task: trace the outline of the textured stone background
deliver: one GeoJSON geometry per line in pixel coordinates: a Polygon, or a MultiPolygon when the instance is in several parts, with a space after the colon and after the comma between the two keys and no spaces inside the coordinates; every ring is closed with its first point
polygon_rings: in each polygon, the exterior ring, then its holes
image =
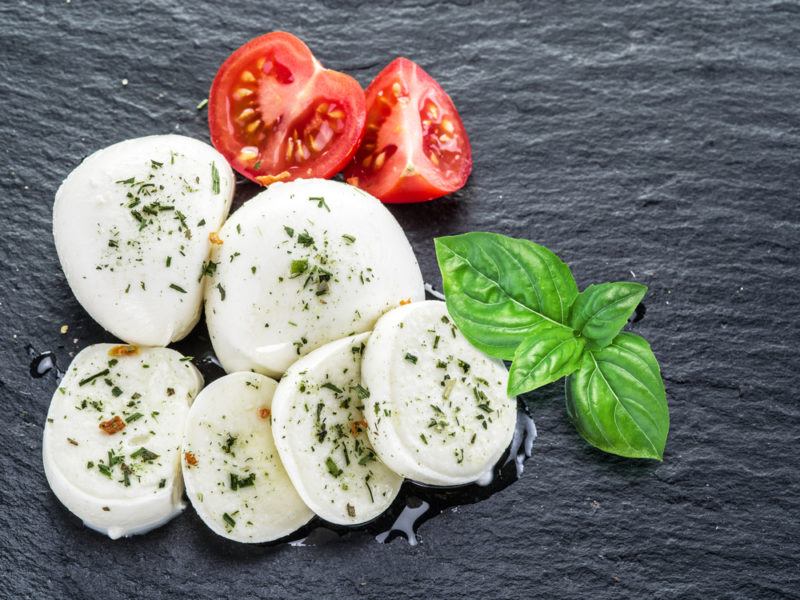
{"type": "MultiPolygon", "coordinates": [[[[0,478],[0,598],[218,597],[381,598],[798,598],[800,585],[798,340],[800,231],[800,5],[796,2],[511,2],[353,1],[235,2],[18,2],[0,4],[0,258],[0,478]],[[49,228],[54,189],[86,153],[128,137],[173,131],[207,140],[205,114],[194,107],[206,94],[217,67],[232,49],[256,35],[280,27],[302,36],[326,65],[349,72],[365,84],[395,55],[408,55],[429,70],[455,98],[472,139],[476,165],[468,187],[451,198],[425,205],[392,208],[408,232],[428,280],[439,284],[431,240],[437,234],[483,229],[528,237],[557,250],[572,266],[580,284],[634,277],[650,286],[646,318],[634,328],[650,339],[664,370],[673,423],[663,464],[615,459],[586,447],[566,422],[561,388],[529,398],[541,434],[523,479],[489,500],[447,512],[420,527],[421,545],[412,548],[401,539],[381,545],[362,533],[316,547],[251,548],[221,542],[190,511],[148,536],[114,543],[83,528],[51,495],[42,471],[39,439],[56,376],[29,377],[30,352],[53,350],[63,368],[77,349],[108,338],[73,299],[58,266],[49,228]]],[[[243,185],[240,198],[255,191],[243,185]]]]}

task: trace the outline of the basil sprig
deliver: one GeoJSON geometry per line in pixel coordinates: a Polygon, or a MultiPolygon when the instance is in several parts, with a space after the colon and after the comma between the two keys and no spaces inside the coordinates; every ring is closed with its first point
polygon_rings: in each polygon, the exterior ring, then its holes
{"type": "Polygon", "coordinates": [[[658,362],[644,338],[621,331],[646,293],[648,287],[634,282],[619,282],[591,285],[579,293],[569,267],[548,249],[532,242],[491,233],[474,232],[435,239],[436,254],[442,276],[448,311],[460,330],[473,345],[492,357],[511,361],[508,386],[509,395],[518,395],[567,377],[567,414],[581,436],[590,444],[608,453],[634,458],[662,459],[669,426],[669,412],[658,362]]]}

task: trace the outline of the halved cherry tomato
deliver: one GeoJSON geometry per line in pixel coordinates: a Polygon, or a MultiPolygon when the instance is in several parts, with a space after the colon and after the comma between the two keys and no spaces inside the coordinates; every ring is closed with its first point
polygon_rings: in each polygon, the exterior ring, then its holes
{"type": "Polygon", "coordinates": [[[264,185],[277,181],[315,177],[328,178],[340,171],[351,159],[363,136],[365,117],[364,92],[356,80],[345,74],[324,68],[301,40],[286,32],[273,32],[254,39],[238,49],[221,65],[212,85],[209,98],[209,124],[212,143],[227,159],[234,169],[246,177],[264,185]]]}
{"type": "Polygon", "coordinates": [[[396,59],[381,71],[366,90],[367,108],[367,121],[364,139],[345,175],[348,182],[365,190],[385,202],[393,203],[422,202],[454,192],[464,186],[472,168],[471,147],[463,124],[451,99],[436,81],[414,62],[402,57],[396,59]]]}

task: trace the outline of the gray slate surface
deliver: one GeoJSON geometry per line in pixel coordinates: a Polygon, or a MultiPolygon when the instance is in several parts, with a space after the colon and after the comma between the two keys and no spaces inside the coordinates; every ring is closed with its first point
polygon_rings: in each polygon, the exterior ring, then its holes
{"type": "Polygon", "coordinates": [[[798,598],[800,586],[798,340],[800,217],[800,5],[796,2],[451,2],[185,2],[19,1],[0,5],[0,131],[2,166],[0,202],[0,407],[0,598],[256,598],[798,598]],[[189,510],[171,524],[144,537],[114,543],[85,529],[59,504],[46,485],[40,458],[41,430],[56,377],[33,379],[28,375],[29,351],[53,350],[63,368],[79,348],[109,338],[74,301],[59,269],[50,233],[52,197],[60,181],[89,152],[127,137],[174,131],[207,140],[205,114],[195,111],[222,60],[245,39],[278,27],[304,38],[324,63],[355,75],[364,85],[395,55],[407,55],[425,66],[455,98],[472,139],[476,167],[467,189],[444,201],[392,209],[407,231],[429,281],[439,283],[431,239],[438,234],[483,229],[528,237],[557,250],[572,266],[580,284],[633,277],[650,286],[646,317],[634,329],[649,338],[663,366],[673,423],[663,464],[610,458],[584,445],[566,421],[561,388],[529,397],[540,435],[523,479],[488,500],[450,511],[422,525],[417,548],[399,539],[381,545],[363,533],[316,547],[253,548],[221,543],[189,510]]]}

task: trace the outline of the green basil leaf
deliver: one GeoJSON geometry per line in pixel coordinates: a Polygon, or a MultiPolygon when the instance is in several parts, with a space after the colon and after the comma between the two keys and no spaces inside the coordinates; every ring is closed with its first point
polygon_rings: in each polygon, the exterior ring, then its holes
{"type": "Polygon", "coordinates": [[[533,390],[571,374],[580,367],[582,354],[586,345],[585,339],[576,337],[573,332],[562,327],[555,327],[544,321],[537,331],[521,342],[517,349],[509,373],[508,392],[509,396],[515,396],[533,390]]]}
{"type": "Polygon", "coordinates": [[[578,332],[592,342],[595,348],[602,348],[610,344],[625,325],[627,321],[647,292],[647,287],[641,284],[632,282],[616,282],[589,286],[578,295],[571,309],[570,324],[578,332]]]}
{"type": "Polygon", "coordinates": [[[448,311],[461,331],[473,345],[491,356],[511,360],[519,343],[531,334],[541,322],[548,321],[555,325],[568,322],[570,308],[579,291],[567,265],[548,249],[532,242],[490,233],[474,232],[461,235],[436,238],[435,243],[437,258],[442,275],[448,311]]]}
{"type": "Polygon", "coordinates": [[[606,452],[626,457],[639,458],[662,459],[669,427],[669,413],[664,386],[658,363],[647,342],[639,336],[629,333],[621,333],[606,349],[586,351],[580,369],[567,379],[566,389],[567,393],[566,406],[568,415],[583,438],[592,445],[606,452]]]}

